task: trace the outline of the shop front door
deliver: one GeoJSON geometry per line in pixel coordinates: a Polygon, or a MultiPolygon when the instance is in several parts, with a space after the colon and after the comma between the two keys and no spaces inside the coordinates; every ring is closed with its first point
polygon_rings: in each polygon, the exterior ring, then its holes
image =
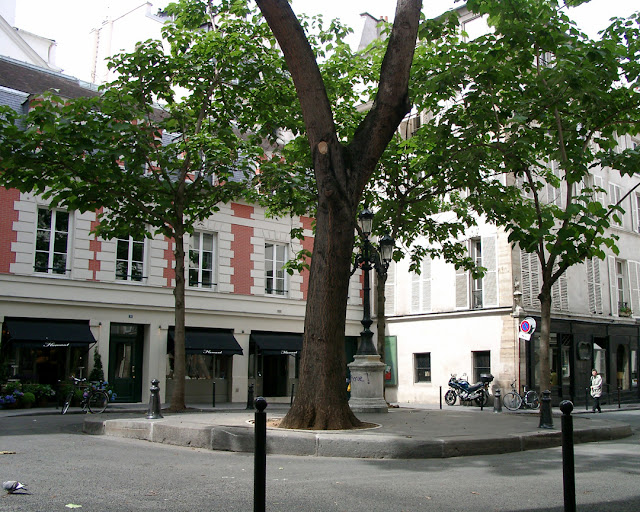
{"type": "Polygon", "coordinates": [[[111,324],[110,336],[109,381],[116,396],[116,402],[140,402],[142,395],[142,379],[143,341],[144,329],[142,325],[128,324],[111,324]]]}

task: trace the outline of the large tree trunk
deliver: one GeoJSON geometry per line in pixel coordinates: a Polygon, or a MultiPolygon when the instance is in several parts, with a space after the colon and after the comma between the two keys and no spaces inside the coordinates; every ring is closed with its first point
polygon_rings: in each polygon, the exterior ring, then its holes
{"type": "Polygon", "coordinates": [[[175,247],[174,251],[175,259],[175,286],[173,291],[175,300],[174,356],[174,372],[173,376],[174,386],[173,392],[171,397],[170,410],[176,412],[186,409],[185,394],[186,361],[185,340],[185,267],[184,232],[180,227],[175,230],[175,247]]]}
{"type": "Polygon", "coordinates": [[[421,0],[398,0],[394,24],[381,70],[378,92],[372,108],[357,130],[351,143],[343,147],[338,140],[331,107],[315,57],[303,31],[287,0],[256,0],[282,49],[296,88],[304,119],[313,160],[318,194],[316,233],[311,267],[299,385],[296,400],[281,425],[288,428],[345,429],[359,424],[348,405],[345,383],[345,331],[346,305],[356,214],[364,189],[388,143],[405,114],[409,111],[408,84],[420,17],[421,0]]]}
{"type": "Polygon", "coordinates": [[[346,303],[347,299],[351,257],[354,240],[354,209],[337,201],[321,201],[316,222],[316,235],[310,272],[309,297],[306,308],[304,345],[301,358],[300,379],[294,404],[280,425],[291,428],[328,429],[343,429],[358,426],[360,422],[348,406],[346,387],[345,336],[346,303]]]}

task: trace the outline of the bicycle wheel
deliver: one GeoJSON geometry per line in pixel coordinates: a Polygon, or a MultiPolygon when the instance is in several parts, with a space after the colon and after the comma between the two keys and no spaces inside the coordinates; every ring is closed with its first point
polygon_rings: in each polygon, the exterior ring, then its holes
{"type": "Polygon", "coordinates": [[[61,414],[65,414],[68,410],[73,397],[73,393],[69,393],[66,397],[62,407],[61,414]]]}
{"type": "Polygon", "coordinates": [[[503,398],[503,403],[504,407],[510,410],[514,411],[519,409],[522,403],[522,399],[518,393],[512,392],[508,392],[503,398]]]}
{"type": "Polygon", "coordinates": [[[529,390],[525,395],[524,399],[526,406],[532,409],[538,409],[540,405],[539,399],[537,394],[534,390],[529,390]]]}
{"type": "Polygon", "coordinates": [[[106,409],[109,399],[109,398],[106,392],[98,390],[91,393],[88,399],[88,408],[91,413],[102,413],[106,409]]]}
{"type": "Polygon", "coordinates": [[[456,393],[452,390],[448,390],[445,394],[444,398],[447,405],[452,406],[456,403],[456,397],[457,399],[456,393]]]}

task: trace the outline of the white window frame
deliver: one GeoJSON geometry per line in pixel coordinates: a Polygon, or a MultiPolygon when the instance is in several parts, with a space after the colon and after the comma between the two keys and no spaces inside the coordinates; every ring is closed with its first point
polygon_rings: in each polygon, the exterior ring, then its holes
{"type": "Polygon", "coordinates": [[[288,245],[275,242],[265,242],[265,256],[264,260],[265,268],[265,295],[272,296],[287,296],[288,291],[287,273],[283,268],[288,260],[288,245]],[[277,254],[281,251],[281,255],[277,254]],[[282,256],[280,259],[278,256],[282,256]]]}
{"type": "Polygon", "coordinates": [[[38,206],[36,214],[36,222],[34,252],[34,273],[41,274],[66,276],[70,270],[68,266],[70,258],[70,254],[71,223],[72,215],[69,211],[52,208],[45,206],[38,206]],[[56,235],[62,234],[66,235],[66,244],[64,253],[55,250],[56,235]],[[50,212],[50,219],[48,228],[41,228],[38,224],[41,212],[50,212]],[[47,233],[49,238],[46,249],[38,249],[38,237],[39,233],[47,233]],[[60,213],[67,215],[67,220],[66,231],[58,230],[56,224],[60,213]],[[43,270],[37,270],[43,267],[37,266],[38,254],[47,254],[47,267],[43,270]],[[64,255],[64,269],[57,271],[56,264],[57,257],[64,255]]]}
{"type": "Polygon", "coordinates": [[[215,233],[196,231],[190,236],[188,275],[188,285],[190,288],[215,289],[217,285],[216,273],[217,271],[216,259],[217,239],[215,233]],[[204,268],[205,260],[205,255],[211,253],[210,268],[204,268]],[[205,249],[205,238],[211,237],[211,251],[205,249]],[[210,281],[207,283],[203,278],[203,274],[210,271],[210,281]],[[197,273],[197,281],[193,285],[192,276],[193,272],[197,273]]]}
{"type": "MultiPolygon", "coordinates": [[[[470,275],[471,281],[470,285],[471,295],[471,309],[483,309],[483,277],[475,278],[470,275]]],[[[480,237],[471,239],[470,247],[471,253],[471,257],[477,267],[481,267],[483,262],[482,259],[482,240],[480,237]]]]}
{"type": "Polygon", "coordinates": [[[137,283],[142,282],[146,279],[146,257],[147,251],[146,242],[146,238],[141,241],[130,236],[127,238],[120,238],[116,239],[116,256],[115,277],[116,281],[137,283]],[[122,243],[127,243],[127,259],[118,258],[118,246],[122,243]],[[142,259],[134,259],[134,247],[138,244],[142,244],[142,259]],[[126,275],[124,274],[118,273],[118,262],[126,262],[126,275]],[[134,276],[133,269],[134,263],[138,263],[141,264],[141,275],[135,274],[134,276]]]}
{"type": "MultiPolygon", "coordinates": [[[[609,183],[609,204],[612,206],[617,204],[621,200],[622,196],[622,191],[620,185],[612,183],[609,183]]],[[[617,226],[623,226],[623,213],[618,211],[613,214],[620,218],[620,223],[612,218],[613,223],[617,226]]]]}

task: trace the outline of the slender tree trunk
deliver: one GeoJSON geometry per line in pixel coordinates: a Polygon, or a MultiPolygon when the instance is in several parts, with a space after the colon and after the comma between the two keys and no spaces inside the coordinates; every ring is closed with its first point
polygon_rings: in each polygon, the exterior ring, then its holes
{"type": "Polygon", "coordinates": [[[551,317],[551,307],[552,299],[550,286],[543,284],[539,298],[541,305],[541,320],[538,357],[539,357],[539,381],[534,384],[541,398],[542,392],[549,389],[551,381],[550,362],[550,339],[551,317]]]}
{"type": "Polygon", "coordinates": [[[181,225],[175,228],[175,247],[174,251],[175,259],[175,286],[173,291],[175,300],[174,356],[174,373],[173,377],[174,385],[173,393],[171,399],[170,409],[175,412],[186,409],[185,394],[186,361],[185,340],[185,266],[184,231],[181,225]]]}

